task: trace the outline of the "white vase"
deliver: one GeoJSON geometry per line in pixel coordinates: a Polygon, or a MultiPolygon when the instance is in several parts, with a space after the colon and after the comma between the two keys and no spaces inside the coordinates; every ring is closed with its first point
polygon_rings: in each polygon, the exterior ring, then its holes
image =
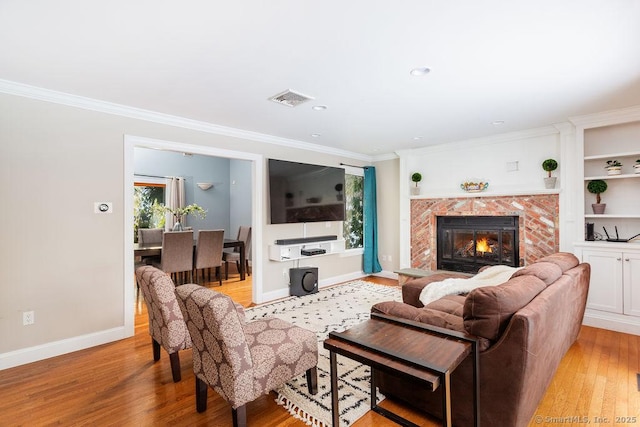
{"type": "Polygon", "coordinates": [[[411,190],[411,195],[420,195],[421,191],[420,187],[418,186],[413,186],[415,187],[411,187],[410,192],[411,190]]]}
{"type": "Polygon", "coordinates": [[[183,231],[183,227],[181,223],[179,221],[175,223],[172,230],[175,231],[183,231]]]}
{"type": "Polygon", "coordinates": [[[547,189],[554,189],[556,185],[556,182],[557,178],[555,177],[546,177],[545,179],[544,177],[545,187],[547,189]]]}
{"type": "Polygon", "coordinates": [[[622,171],[622,168],[618,166],[614,166],[610,167],[606,167],[608,175],[620,175],[622,171]]]}
{"type": "Polygon", "coordinates": [[[640,174],[640,164],[635,164],[633,165],[634,169],[634,173],[636,174],[640,174]]]}

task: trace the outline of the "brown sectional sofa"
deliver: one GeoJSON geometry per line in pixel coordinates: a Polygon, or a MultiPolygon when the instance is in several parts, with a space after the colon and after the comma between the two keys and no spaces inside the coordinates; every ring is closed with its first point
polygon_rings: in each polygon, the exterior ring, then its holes
{"type": "MultiPolygon", "coordinates": [[[[449,277],[467,277],[454,273],[441,273],[408,281],[402,287],[403,302],[385,302],[374,305],[371,311],[424,323],[474,335],[479,338],[480,358],[480,402],[481,422],[483,426],[527,426],[566,352],[578,337],[584,313],[590,277],[590,266],[569,253],[555,253],[515,272],[508,281],[500,285],[475,289],[467,294],[442,297],[424,307],[419,299],[420,291],[426,286],[449,277]]],[[[440,394],[430,392],[418,384],[412,384],[403,379],[376,371],[376,380],[381,392],[388,396],[402,399],[441,419],[442,409],[440,394]]],[[[473,426],[472,385],[472,358],[468,358],[451,375],[452,415],[454,426],[473,426]]]]}

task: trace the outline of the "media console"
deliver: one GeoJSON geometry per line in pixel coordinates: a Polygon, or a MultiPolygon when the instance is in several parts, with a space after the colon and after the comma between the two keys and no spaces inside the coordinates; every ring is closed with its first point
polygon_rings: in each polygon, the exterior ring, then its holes
{"type": "Polygon", "coordinates": [[[344,252],[345,248],[345,243],[344,239],[338,239],[337,236],[319,236],[315,237],[294,239],[285,239],[277,240],[275,245],[269,245],[269,256],[270,260],[282,262],[312,257],[334,254],[344,252]],[[289,243],[279,243],[281,242],[291,242],[289,243]]]}

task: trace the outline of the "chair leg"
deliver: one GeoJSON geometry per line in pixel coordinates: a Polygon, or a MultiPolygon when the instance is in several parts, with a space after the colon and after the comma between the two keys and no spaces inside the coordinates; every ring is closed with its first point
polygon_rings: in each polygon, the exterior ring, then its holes
{"type": "Polygon", "coordinates": [[[170,361],[172,373],[173,381],[176,382],[180,382],[181,380],[181,369],[179,355],[178,351],[175,352],[170,354],[170,361]]]}
{"type": "Polygon", "coordinates": [[[315,365],[314,367],[306,371],[306,377],[308,389],[309,393],[313,395],[317,394],[318,390],[317,379],[317,368],[315,365]]]}
{"type": "Polygon", "coordinates": [[[222,286],[222,276],[221,267],[219,266],[217,267],[216,268],[216,275],[218,279],[219,283],[219,286],[222,286]]]}
{"type": "Polygon", "coordinates": [[[197,412],[202,413],[207,409],[207,397],[208,385],[202,380],[196,376],[195,386],[196,396],[196,406],[197,412]]]}
{"type": "Polygon", "coordinates": [[[225,264],[225,269],[224,267],[225,273],[225,280],[228,280],[228,262],[223,263],[225,264]]]}
{"type": "Polygon", "coordinates": [[[156,340],[152,339],[153,357],[154,361],[158,361],[160,358],[161,351],[161,347],[159,343],[156,340]]]}
{"type": "Polygon", "coordinates": [[[241,406],[236,409],[232,409],[233,426],[236,427],[245,427],[247,426],[246,419],[246,404],[241,406]]]}

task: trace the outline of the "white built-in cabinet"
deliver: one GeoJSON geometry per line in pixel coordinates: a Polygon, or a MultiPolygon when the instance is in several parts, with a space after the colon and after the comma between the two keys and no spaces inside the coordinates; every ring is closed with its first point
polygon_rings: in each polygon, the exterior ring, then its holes
{"type": "Polygon", "coordinates": [[[582,261],[590,264],[592,269],[591,284],[586,308],[633,316],[640,316],[640,248],[633,251],[629,249],[622,252],[619,248],[606,248],[597,249],[580,247],[582,261]]]}
{"type": "Polygon", "coordinates": [[[571,120],[576,126],[576,150],[579,157],[578,168],[578,177],[583,187],[576,201],[580,212],[577,233],[582,239],[574,243],[575,253],[580,260],[591,264],[591,278],[584,324],[640,335],[640,236],[628,242],[608,242],[606,232],[613,239],[617,234],[620,239],[628,239],[640,232],[640,175],[633,166],[640,157],[640,107],[618,111],[575,118],[571,120]],[[595,196],[587,191],[588,182],[595,179],[602,179],[608,184],[607,190],[601,194],[602,202],[608,204],[604,214],[595,214],[590,204],[595,203],[595,196]],[[608,175],[605,169],[607,160],[619,160],[623,166],[620,175],[608,175]],[[586,241],[586,223],[593,223],[597,240],[586,241]]]}

